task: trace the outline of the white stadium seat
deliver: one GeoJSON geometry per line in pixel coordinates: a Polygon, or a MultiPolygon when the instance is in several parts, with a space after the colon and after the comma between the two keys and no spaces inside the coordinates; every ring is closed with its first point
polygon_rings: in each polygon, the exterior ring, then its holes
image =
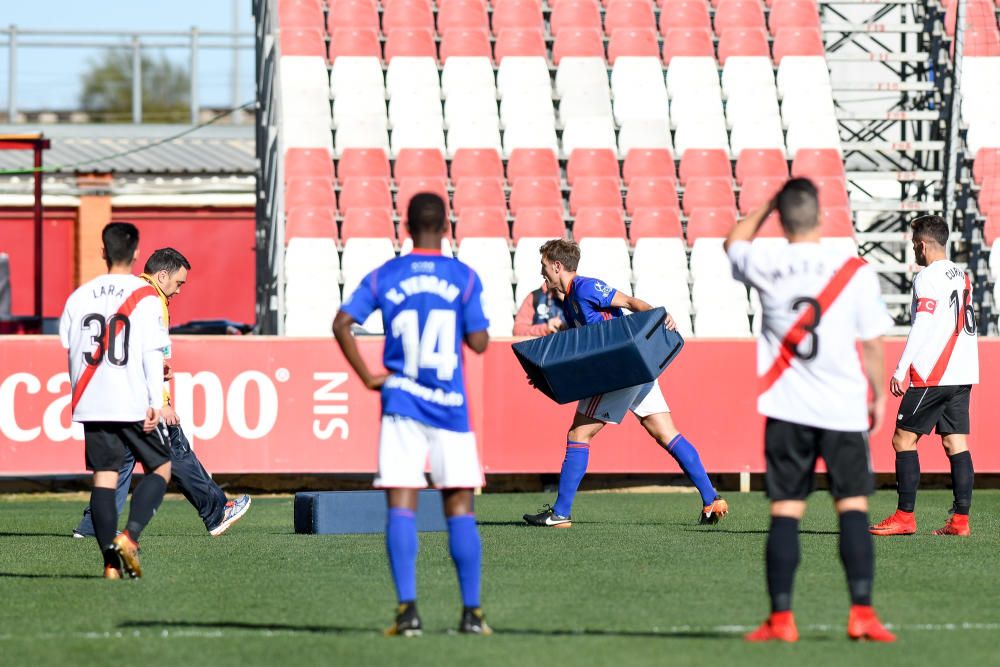
{"type": "Polygon", "coordinates": [[[644,237],[636,241],[632,257],[632,265],[633,273],[637,281],[647,278],[666,281],[676,276],[687,283],[688,264],[683,240],[678,238],[664,238],[644,237]]]}
{"type": "Polygon", "coordinates": [[[674,57],[667,68],[666,81],[669,95],[672,99],[681,92],[696,89],[710,89],[719,90],[721,96],[721,89],[717,64],[715,59],[711,57],[674,57]]]}
{"type": "Polygon", "coordinates": [[[340,56],[334,61],[330,73],[330,94],[334,99],[343,94],[349,94],[356,91],[375,92],[385,99],[385,89],[382,66],[378,59],[374,57],[340,56]]]}
{"type": "Polygon", "coordinates": [[[548,87],[551,99],[551,80],[547,63],[545,58],[538,56],[510,56],[505,58],[498,64],[497,77],[497,89],[500,96],[505,97],[512,91],[525,88],[548,87]]]}
{"type": "Polygon", "coordinates": [[[440,87],[437,64],[432,57],[404,57],[396,56],[390,61],[386,73],[386,88],[389,98],[407,91],[421,91],[427,94],[435,94],[440,99],[440,87]]]}
{"type": "Polygon", "coordinates": [[[772,63],[770,58],[763,56],[732,56],[727,58],[722,70],[722,88],[724,95],[728,98],[741,91],[748,90],[752,91],[775,87],[775,77],[772,63]]]}
{"type": "Polygon", "coordinates": [[[618,155],[624,159],[632,148],[665,148],[673,151],[668,121],[665,115],[662,119],[628,119],[623,122],[618,136],[618,155]]]}
{"type": "Polygon", "coordinates": [[[830,86],[830,74],[825,57],[819,56],[787,56],[782,58],[778,66],[776,80],[779,95],[783,97],[789,90],[830,86]]]}
{"type": "Polygon", "coordinates": [[[607,64],[603,58],[591,57],[566,57],[561,59],[556,71],[555,82],[556,91],[561,97],[575,90],[588,90],[601,89],[608,90],[607,64]]]}
{"type": "Polygon", "coordinates": [[[455,56],[447,59],[442,67],[441,82],[442,93],[446,99],[451,97],[454,93],[462,93],[466,91],[488,91],[496,100],[496,85],[492,65],[487,57],[467,57],[455,56]]]}
{"type": "Polygon", "coordinates": [[[336,155],[339,157],[346,148],[382,148],[388,155],[390,147],[388,133],[382,118],[366,119],[356,119],[352,118],[339,125],[335,134],[336,155]]]}
{"type": "Polygon", "coordinates": [[[567,157],[577,148],[592,148],[617,150],[614,123],[613,119],[609,116],[585,117],[570,118],[565,124],[562,137],[563,143],[563,155],[567,157]]]}

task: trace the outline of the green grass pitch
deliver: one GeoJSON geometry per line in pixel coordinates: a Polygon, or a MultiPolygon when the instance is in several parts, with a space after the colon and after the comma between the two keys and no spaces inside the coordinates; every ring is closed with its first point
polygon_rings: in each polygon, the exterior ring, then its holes
{"type": "MultiPolygon", "coordinates": [[[[765,617],[767,609],[762,553],[768,521],[766,500],[759,494],[729,494],[733,514],[716,528],[694,526],[699,501],[693,494],[581,494],[573,511],[578,522],[569,530],[527,528],[519,516],[553,499],[539,494],[487,494],[476,500],[484,551],[484,606],[497,634],[487,638],[454,635],[461,607],[445,533],[422,534],[418,576],[419,602],[426,629],[422,639],[385,639],[380,634],[393,615],[394,597],[381,536],[303,536],[293,534],[291,497],[258,498],[246,517],[221,538],[212,539],[183,499],[168,498],[143,538],[144,580],[103,581],[95,542],[68,538],[82,508],[79,500],[17,496],[0,498],[0,665],[381,665],[869,665],[1000,664],[1000,491],[979,491],[975,497],[971,539],[933,537],[927,533],[942,524],[951,493],[932,490],[919,495],[917,536],[878,539],[875,599],[879,614],[899,632],[896,645],[853,644],[844,636],[848,599],[837,552],[836,519],[827,495],[815,493],[803,525],[802,556],[794,599],[802,640],[796,645],[746,645],[740,635],[765,617]]],[[[895,494],[883,491],[873,499],[873,517],[880,518],[894,509],[895,494]]]]}

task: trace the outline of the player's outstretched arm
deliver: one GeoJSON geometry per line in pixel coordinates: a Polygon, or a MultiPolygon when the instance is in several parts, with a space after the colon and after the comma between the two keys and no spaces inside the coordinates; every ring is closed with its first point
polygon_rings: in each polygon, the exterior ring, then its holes
{"type": "Polygon", "coordinates": [[[724,250],[728,251],[729,247],[733,242],[740,241],[751,241],[754,237],[766,218],[775,208],[775,200],[773,199],[761,205],[747,216],[738,222],[730,231],[723,245],[724,250]]]}
{"type": "Polygon", "coordinates": [[[883,388],[884,374],[884,355],[882,337],[862,341],[862,359],[864,371],[871,387],[871,397],[869,401],[870,431],[875,432],[880,428],[884,417],[886,396],[883,388]]]}
{"type": "Polygon", "coordinates": [[[484,353],[488,345],[489,339],[488,330],[482,330],[480,331],[472,332],[466,334],[464,339],[467,346],[478,354],[484,353]]]}
{"type": "Polygon", "coordinates": [[[368,368],[359,351],[351,328],[355,321],[351,316],[344,311],[340,311],[336,316],[332,328],[336,340],[348,362],[368,389],[375,390],[381,388],[387,378],[386,374],[373,375],[368,368]]]}
{"type": "MultiPolygon", "coordinates": [[[[644,312],[653,309],[651,305],[640,299],[629,296],[619,291],[617,291],[610,304],[614,307],[626,308],[633,312],[644,312]]],[[[672,330],[676,330],[676,323],[668,312],[665,322],[666,329],[672,330]]]]}

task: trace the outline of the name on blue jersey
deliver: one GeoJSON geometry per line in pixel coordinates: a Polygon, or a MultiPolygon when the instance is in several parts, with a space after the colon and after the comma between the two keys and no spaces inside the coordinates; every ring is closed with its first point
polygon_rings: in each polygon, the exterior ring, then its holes
{"type": "Polygon", "coordinates": [[[396,305],[402,304],[407,296],[411,296],[423,293],[429,293],[434,294],[449,302],[453,302],[457,299],[461,292],[460,288],[443,279],[433,275],[417,275],[400,281],[396,287],[392,287],[385,293],[386,297],[396,305]]]}

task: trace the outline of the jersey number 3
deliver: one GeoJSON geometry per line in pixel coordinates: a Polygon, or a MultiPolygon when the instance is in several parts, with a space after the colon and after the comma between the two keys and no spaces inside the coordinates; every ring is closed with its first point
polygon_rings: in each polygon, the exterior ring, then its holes
{"type": "Polygon", "coordinates": [[[93,313],[83,317],[82,325],[85,330],[93,331],[91,324],[97,323],[97,332],[92,335],[92,341],[95,346],[93,352],[84,352],[84,358],[87,364],[93,366],[99,365],[106,357],[109,363],[115,366],[124,366],[128,364],[130,322],[127,316],[120,314],[116,314],[105,320],[101,314],[93,313]]]}
{"type": "Polygon", "coordinates": [[[393,337],[401,339],[404,355],[404,374],[412,378],[417,378],[420,369],[424,368],[436,370],[437,379],[450,382],[458,365],[458,356],[455,351],[456,315],[454,311],[441,309],[433,309],[429,311],[422,332],[420,328],[418,311],[411,309],[407,309],[398,313],[392,320],[391,327],[393,337]]]}
{"type": "Polygon", "coordinates": [[[793,349],[795,356],[805,361],[809,361],[815,358],[818,354],[819,342],[816,330],[820,323],[822,315],[822,306],[815,298],[809,297],[801,297],[792,302],[792,310],[798,312],[802,306],[806,306],[810,307],[812,316],[810,322],[803,321],[801,328],[805,333],[803,339],[808,334],[811,338],[808,353],[803,353],[797,344],[793,349]]]}

